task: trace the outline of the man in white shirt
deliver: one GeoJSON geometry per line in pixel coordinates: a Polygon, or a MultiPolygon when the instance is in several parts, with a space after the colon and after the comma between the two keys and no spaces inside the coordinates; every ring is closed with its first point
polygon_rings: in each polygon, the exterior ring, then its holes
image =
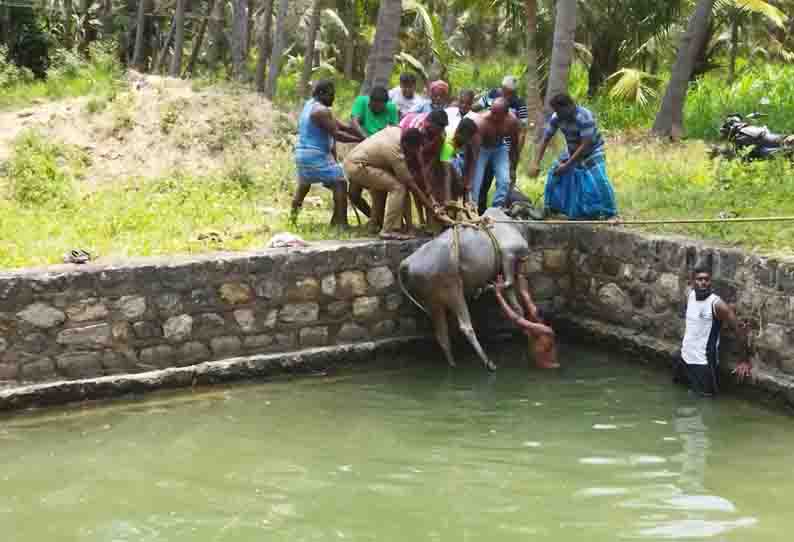
{"type": "Polygon", "coordinates": [[[474,91],[467,89],[463,89],[460,93],[456,104],[450,106],[445,109],[447,113],[449,123],[446,129],[448,139],[453,138],[459,122],[471,112],[475,97],[474,91]]]}
{"type": "Polygon", "coordinates": [[[400,82],[398,87],[392,88],[389,92],[389,97],[391,101],[397,105],[399,116],[401,118],[415,107],[422,103],[424,99],[421,95],[416,94],[416,88],[417,82],[416,77],[413,73],[405,72],[400,75],[400,82]]]}
{"type": "Polygon", "coordinates": [[[727,322],[734,330],[742,350],[742,360],[733,371],[740,380],[752,374],[752,366],[749,357],[746,326],[739,322],[732,308],[712,291],[711,272],[707,265],[701,263],[695,267],[693,285],[688,294],[685,317],[686,326],[679,359],[674,363],[674,382],[682,383],[697,393],[706,396],[716,395],[719,390],[719,351],[721,328],[723,322],[727,322]]]}

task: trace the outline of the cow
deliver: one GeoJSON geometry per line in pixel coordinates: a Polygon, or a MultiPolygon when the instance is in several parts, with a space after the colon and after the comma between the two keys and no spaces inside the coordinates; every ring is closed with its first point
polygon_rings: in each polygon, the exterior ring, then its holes
{"type": "Polygon", "coordinates": [[[458,225],[450,228],[422,246],[402,262],[399,268],[398,281],[405,295],[431,318],[436,338],[452,368],[456,365],[452,353],[448,327],[448,310],[456,317],[461,330],[488,370],[497,369],[479,343],[472,325],[467,299],[486,290],[493,289],[502,310],[527,335],[532,338],[536,364],[540,368],[558,368],[554,331],[541,319],[529,293],[526,264],[529,252],[525,228],[521,223],[515,222],[502,209],[490,208],[483,215],[483,223],[470,225],[458,225]]]}

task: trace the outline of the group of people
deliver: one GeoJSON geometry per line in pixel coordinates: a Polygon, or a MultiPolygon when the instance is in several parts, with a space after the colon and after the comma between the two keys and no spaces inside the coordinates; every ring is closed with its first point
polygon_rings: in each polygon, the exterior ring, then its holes
{"type": "MultiPolygon", "coordinates": [[[[300,116],[295,156],[299,184],[292,202],[291,219],[296,222],[304,199],[313,184],[320,183],[334,192],[334,210],[330,224],[346,228],[348,200],[369,219],[369,229],[384,239],[406,239],[418,233],[411,213],[415,203],[421,224],[435,233],[450,220],[444,211],[450,201],[461,201],[481,215],[488,206],[488,196],[493,180],[496,184],[490,206],[507,208],[515,201],[527,201],[515,188],[517,169],[529,126],[527,106],[517,93],[517,78],[505,76],[500,87],[485,92],[479,99],[472,90],[462,89],[455,100],[451,100],[449,84],[441,80],[428,83],[427,98],[416,93],[417,79],[412,73],[403,73],[398,86],[390,90],[378,85],[355,99],[348,123],[340,119],[331,112],[335,97],[334,83],[327,80],[318,81],[300,116]],[[357,144],[340,164],[336,149],[336,142],[357,144]],[[371,204],[362,196],[368,190],[371,204]]],[[[606,173],[603,141],[592,113],[562,93],[550,101],[554,112],[548,119],[539,152],[529,171],[536,176],[549,142],[559,130],[565,136],[566,150],[549,172],[545,197],[546,211],[572,218],[610,218],[617,215],[614,193],[606,173]]]]}

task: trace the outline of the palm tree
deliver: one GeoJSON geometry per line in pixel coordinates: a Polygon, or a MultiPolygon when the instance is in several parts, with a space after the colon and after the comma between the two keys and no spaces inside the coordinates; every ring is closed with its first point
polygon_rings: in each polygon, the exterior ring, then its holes
{"type": "MultiPolygon", "coordinates": [[[[549,78],[545,100],[545,112],[547,116],[551,114],[550,101],[556,94],[568,92],[569,73],[573,55],[576,28],[577,6],[576,0],[557,0],[556,8],[554,37],[549,78]]],[[[542,125],[537,127],[538,133],[542,129],[542,125]]]]}
{"type": "Polygon", "coordinates": [[[310,12],[310,18],[307,31],[305,52],[304,57],[304,63],[300,82],[299,95],[304,100],[307,95],[309,84],[314,63],[314,57],[316,37],[320,24],[320,18],[322,6],[322,0],[313,0],[310,12]]]}
{"type": "Polygon", "coordinates": [[[651,131],[656,135],[669,137],[677,141],[683,134],[683,108],[689,81],[694,68],[695,61],[706,44],[715,0],[698,0],[695,10],[689,20],[686,32],[682,36],[675,63],[672,68],[671,77],[660,108],[651,131]]]}
{"type": "Polygon", "coordinates": [[[275,38],[270,59],[270,64],[265,89],[265,96],[271,101],[276,94],[277,88],[277,81],[280,71],[282,63],[282,54],[285,48],[287,36],[287,32],[285,26],[289,4],[289,0],[279,0],[278,9],[276,16],[275,33],[275,38]]]}
{"type": "Polygon", "coordinates": [[[538,76],[538,53],[536,45],[538,6],[537,0],[525,0],[527,43],[526,60],[527,58],[527,89],[526,100],[529,119],[536,119],[540,122],[543,106],[540,94],[538,76]]]}
{"type": "Polygon", "coordinates": [[[245,63],[247,54],[248,32],[248,0],[233,0],[233,7],[232,36],[231,42],[232,48],[232,65],[234,78],[239,81],[243,80],[245,73],[245,63]]]}
{"type": "Polygon", "coordinates": [[[374,42],[367,61],[366,76],[361,89],[362,94],[367,93],[371,87],[380,85],[384,86],[388,85],[394,62],[394,56],[398,48],[398,41],[402,11],[402,0],[381,0],[378,15],[374,42]]]}
{"type": "Polygon", "coordinates": [[[181,70],[182,57],[184,45],[185,31],[185,10],[186,0],[177,0],[174,18],[175,31],[174,44],[174,52],[170,63],[169,72],[169,76],[174,77],[179,77],[181,70]]]}
{"type": "Polygon", "coordinates": [[[258,49],[259,51],[255,79],[257,91],[260,93],[265,93],[265,75],[271,51],[271,36],[273,8],[274,0],[265,0],[262,14],[263,28],[259,38],[258,49]]]}

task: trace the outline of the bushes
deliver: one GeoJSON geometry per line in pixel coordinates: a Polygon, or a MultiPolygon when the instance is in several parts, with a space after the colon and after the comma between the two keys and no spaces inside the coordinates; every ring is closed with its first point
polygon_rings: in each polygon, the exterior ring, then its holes
{"type": "Polygon", "coordinates": [[[48,141],[36,132],[25,132],[15,142],[12,156],[6,165],[6,178],[12,199],[24,206],[68,206],[75,194],[74,180],[79,175],[85,164],[85,157],[80,153],[65,146],[48,141]]]}

